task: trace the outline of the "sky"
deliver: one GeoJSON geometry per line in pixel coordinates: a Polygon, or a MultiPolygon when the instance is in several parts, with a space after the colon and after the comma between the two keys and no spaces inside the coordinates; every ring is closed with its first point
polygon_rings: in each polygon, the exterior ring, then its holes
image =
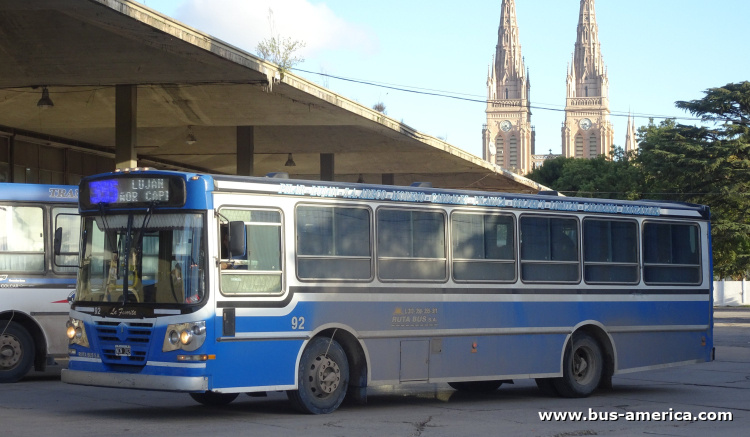
{"type": "MultiPolygon", "coordinates": [[[[421,0],[382,0],[375,2],[352,0],[140,0],[143,4],[254,54],[258,42],[271,36],[268,15],[271,8],[277,33],[307,43],[301,54],[306,59],[296,67],[313,73],[296,73],[369,107],[381,101],[386,107],[387,115],[425,133],[439,137],[479,157],[482,153],[481,127],[486,121],[486,104],[398,91],[322,77],[314,72],[361,80],[460,93],[471,99],[486,99],[487,70],[495,52],[502,0],[421,0]]],[[[700,99],[704,90],[750,79],[750,58],[747,54],[750,41],[750,0],[597,0],[596,8],[602,51],[610,79],[610,111],[682,117],[691,116],[674,107],[674,101],[700,99]]],[[[565,103],[566,69],[574,50],[580,0],[516,0],[521,46],[530,73],[532,105],[562,109],[565,103]]],[[[537,131],[536,153],[560,153],[563,112],[536,109],[531,120],[537,131]]],[[[615,145],[624,146],[628,118],[614,115],[615,145]]],[[[636,118],[637,126],[648,124],[648,116],[636,118]]]]}

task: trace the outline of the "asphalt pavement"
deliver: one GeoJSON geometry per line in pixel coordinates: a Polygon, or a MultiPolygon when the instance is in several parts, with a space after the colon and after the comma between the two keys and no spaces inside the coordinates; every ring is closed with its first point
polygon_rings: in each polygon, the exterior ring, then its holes
{"type": "Polygon", "coordinates": [[[60,367],[41,373],[32,373],[20,383],[0,386],[0,436],[210,436],[425,436],[548,436],[561,437],[594,435],[607,436],[750,436],[750,308],[715,310],[716,362],[616,376],[613,390],[600,390],[587,399],[567,399],[547,397],[540,392],[532,381],[517,381],[490,394],[469,394],[456,392],[443,383],[369,388],[367,405],[344,405],[333,414],[321,416],[301,415],[291,408],[284,393],[270,393],[265,399],[242,395],[227,407],[207,407],[196,404],[188,395],[72,386],[60,383],[60,367]],[[613,413],[668,412],[712,413],[732,412],[732,421],[627,421],[624,417],[614,421],[540,421],[540,413],[553,412],[613,413]]]}

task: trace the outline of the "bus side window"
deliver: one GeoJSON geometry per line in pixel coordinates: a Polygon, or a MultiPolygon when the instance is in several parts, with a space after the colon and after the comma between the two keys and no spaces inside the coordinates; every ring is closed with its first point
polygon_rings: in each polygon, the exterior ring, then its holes
{"type": "Polygon", "coordinates": [[[229,256],[228,250],[222,250],[223,244],[220,240],[221,266],[221,292],[226,295],[278,294],[283,291],[282,274],[282,224],[280,212],[271,210],[257,210],[221,209],[220,214],[230,221],[245,221],[247,242],[246,247],[247,253],[240,255],[233,254],[231,259],[225,257],[229,256]]]}
{"type": "Polygon", "coordinates": [[[455,281],[510,282],[515,281],[516,277],[515,251],[514,236],[514,221],[512,216],[483,214],[454,213],[451,220],[452,234],[453,275],[455,281]]]}
{"type": "Polygon", "coordinates": [[[370,280],[372,277],[371,221],[369,209],[358,207],[333,207],[299,206],[296,211],[297,227],[297,275],[301,279],[370,280]]]}
{"type": "Polygon", "coordinates": [[[53,208],[52,212],[53,222],[53,230],[58,228],[62,229],[61,251],[60,255],[55,255],[53,266],[53,270],[57,273],[76,273],[79,260],[78,256],[80,236],[80,217],[76,208],[53,208]]]}
{"type": "Polygon", "coordinates": [[[2,230],[0,237],[0,272],[10,272],[41,273],[45,271],[44,236],[44,213],[42,208],[36,207],[18,207],[7,205],[0,205],[0,226],[2,230]]]}
{"type": "Polygon", "coordinates": [[[521,277],[523,281],[530,282],[557,283],[580,283],[580,265],[578,253],[578,224],[576,219],[548,217],[543,216],[523,215],[520,220],[521,264],[521,277]]]}
{"type": "Polygon", "coordinates": [[[701,281],[701,260],[699,228],[696,224],[684,224],[645,222],[643,229],[643,243],[644,283],[655,285],[663,284],[668,285],[680,284],[689,285],[698,285],[701,281]]]}
{"type": "Polygon", "coordinates": [[[589,219],[585,219],[583,235],[584,247],[584,278],[587,283],[616,283],[631,284],[638,283],[639,278],[638,263],[638,237],[637,222],[633,221],[589,219]]]}
{"type": "Polygon", "coordinates": [[[445,232],[445,213],[426,210],[412,210],[390,209],[380,208],[377,213],[378,223],[377,229],[378,247],[378,276],[384,280],[427,281],[445,281],[447,277],[447,266],[445,232]]]}

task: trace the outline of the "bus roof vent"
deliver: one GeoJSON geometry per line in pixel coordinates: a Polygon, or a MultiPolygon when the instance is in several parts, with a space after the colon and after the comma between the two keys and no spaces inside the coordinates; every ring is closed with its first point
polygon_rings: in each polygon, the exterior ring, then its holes
{"type": "Polygon", "coordinates": [[[267,178],[286,179],[289,179],[289,174],[286,172],[271,172],[266,175],[267,178]]]}
{"type": "Polygon", "coordinates": [[[411,184],[411,187],[426,188],[433,188],[433,186],[431,182],[415,182],[411,184]]]}
{"type": "Polygon", "coordinates": [[[539,195],[553,196],[560,197],[564,197],[557,191],[539,191],[539,195]]]}

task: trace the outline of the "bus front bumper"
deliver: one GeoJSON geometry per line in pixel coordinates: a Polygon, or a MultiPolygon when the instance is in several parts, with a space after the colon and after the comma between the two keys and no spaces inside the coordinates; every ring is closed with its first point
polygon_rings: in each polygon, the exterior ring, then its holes
{"type": "Polygon", "coordinates": [[[84,371],[64,369],[62,373],[62,382],[78,385],[133,389],[184,392],[204,392],[208,390],[208,377],[191,377],[136,374],[84,371]]]}

